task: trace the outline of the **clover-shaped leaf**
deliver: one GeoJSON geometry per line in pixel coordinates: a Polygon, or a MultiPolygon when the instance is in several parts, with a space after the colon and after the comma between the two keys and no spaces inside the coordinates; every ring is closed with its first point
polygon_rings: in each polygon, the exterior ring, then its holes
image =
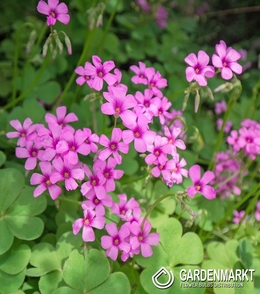
{"type": "MultiPolygon", "coordinates": [[[[202,268],[207,269],[226,269],[230,270],[231,269],[242,268],[242,263],[240,259],[236,254],[239,244],[237,240],[230,240],[225,244],[218,242],[212,242],[208,245],[207,250],[208,255],[210,259],[203,262],[202,264],[202,268]]],[[[243,281],[243,288],[239,288],[227,287],[220,288],[214,287],[214,293],[219,294],[233,294],[237,293],[241,294],[254,293],[254,283],[250,281],[243,281]]],[[[228,281],[227,284],[229,283],[233,284],[233,281],[228,281]]]]}
{"type": "Polygon", "coordinates": [[[42,276],[52,271],[56,270],[61,271],[61,262],[57,254],[57,253],[52,245],[48,243],[41,243],[36,245],[35,245],[32,250],[32,254],[30,260],[30,264],[35,267],[33,268],[29,268],[26,273],[28,276],[39,277],[37,276],[42,276]]]}
{"type": "Polygon", "coordinates": [[[15,275],[11,275],[4,272],[0,270],[0,293],[8,294],[12,294],[15,291],[19,289],[21,285],[22,285],[25,278],[25,270],[24,270],[19,273],[15,275]]]}
{"type": "MultiPolygon", "coordinates": [[[[71,292],[67,288],[64,293],[87,293],[91,294],[114,293],[112,294],[130,293],[130,285],[128,280],[126,276],[122,273],[117,272],[110,275],[109,276],[110,270],[109,262],[102,252],[95,249],[91,249],[85,256],[76,250],[72,251],[69,257],[66,261],[64,265],[63,274],[64,281],[71,287],[71,292]]],[[[63,293],[58,291],[53,292],[56,293],[63,293]]]]}
{"type": "MultiPolygon", "coordinates": [[[[165,267],[167,270],[172,271],[175,277],[175,283],[169,288],[164,290],[165,293],[190,293],[184,288],[180,288],[180,280],[179,278],[180,270],[184,268],[190,269],[194,268],[198,268],[197,264],[201,263],[203,259],[203,248],[202,243],[198,236],[195,233],[189,232],[182,236],[182,227],[179,221],[173,218],[169,218],[156,230],[160,235],[160,242],[159,246],[153,248],[153,255],[147,259],[137,255],[137,263],[146,268],[141,275],[141,284],[147,293],[152,294],[161,293],[161,290],[156,288],[152,281],[152,277],[161,267],[165,267]]],[[[197,288],[195,293],[203,293],[203,289],[197,288]]],[[[164,276],[161,283],[163,283],[164,276]]]]}
{"type": "Polygon", "coordinates": [[[28,245],[22,244],[21,244],[12,248],[4,254],[0,256],[0,270],[6,273],[11,275],[15,275],[19,273],[25,269],[29,261],[31,255],[31,251],[28,245]]]}
{"type": "Polygon", "coordinates": [[[38,238],[41,234],[43,230],[44,224],[42,220],[34,216],[45,210],[46,206],[46,201],[45,197],[33,198],[33,188],[29,187],[24,187],[24,176],[16,169],[9,168],[7,169],[0,170],[0,230],[1,236],[4,236],[0,243],[0,254],[5,253],[11,246],[13,242],[14,236],[23,240],[32,240],[38,238]]]}

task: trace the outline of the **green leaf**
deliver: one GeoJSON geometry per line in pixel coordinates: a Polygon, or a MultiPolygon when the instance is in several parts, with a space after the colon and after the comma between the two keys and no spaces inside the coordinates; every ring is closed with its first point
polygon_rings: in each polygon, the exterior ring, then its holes
{"type": "Polygon", "coordinates": [[[4,152],[0,150],[0,167],[4,164],[6,160],[6,156],[4,152]]]}
{"type": "Polygon", "coordinates": [[[20,193],[23,187],[24,183],[24,178],[23,176],[18,170],[9,168],[11,169],[4,169],[0,170],[0,217],[3,216],[8,207],[13,203],[20,193]]]}
{"type": "Polygon", "coordinates": [[[15,275],[19,273],[25,269],[29,261],[31,254],[31,252],[30,247],[24,244],[17,245],[19,246],[14,247],[10,250],[4,254],[0,256],[0,270],[8,274],[15,275]]]}
{"type": "Polygon", "coordinates": [[[22,285],[25,278],[25,270],[16,275],[10,275],[0,270],[0,293],[6,294],[10,294],[19,289],[21,285],[22,285]]]}
{"type": "Polygon", "coordinates": [[[40,276],[52,271],[57,270],[61,271],[61,262],[58,257],[54,248],[51,244],[45,243],[42,243],[35,245],[32,250],[32,254],[30,260],[30,264],[36,268],[30,268],[28,269],[26,274],[29,276],[40,276]]]}
{"type": "Polygon", "coordinates": [[[39,237],[42,233],[44,228],[44,224],[42,220],[38,217],[24,216],[16,215],[18,216],[6,216],[5,220],[6,220],[9,231],[15,236],[20,239],[25,240],[33,240],[39,237]]]}
{"type": "Polygon", "coordinates": [[[39,99],[48,104],[52,104],[58,96],[61,90],[61,87],[59,83],[54,81],[49,81],[51,82],[47,82],[39,86],[37,92],[39,99]]]}
{"type": "Polygon", "coordinates": [[[47,205],[47,201],[45,197],[36,197],[38,198],[33,197],[33,192],[35,188],[26,186],[22,191],[20,195],[8,210],[7,213],[10,216],[29,216],[27,215],[33,216],[37,215],[41,213],[45,210],[47,205]]]}
{"type": "Polygon", "coordinates": [[[54,294],[80,294],[83,293],[76,290],[72,289],[68,287],[62,287],[60,288],[59,288],[51,293],[54,294]]]}
{"type": "Polygon", "coordinates": [[[63,276],[64,280],[68,285],[74,289],[87,293],[102,283],[108,278],[110,269],[108,260],[106,258],[103,253],[95,249],[91,249],[85,257],[76,250],[72,251],[69,257],[64,265],[63,276]]]}
{"type": "Polygon", "coordinates": [[[0,220],[0,236],[4,236],[1,238],[0,247],[0,255],[4,253],[12,246],[14,237],[10,232],[7,227],[5,220],[3,218],[1,219],[0,220]]]}
{"type": "Polygon", "coordinates": [[[130,284],[125,274],[118,272],[116,272],[109,276],[109,277],[106,281],[96,288],[87,293],[92,294],[99,294],[108,293],[119,294],[123,293],[126,294],[130,294],[131,291],[130,284]]]}
{"type": "Polygon", "coordinates": [[[58,271],[52,271],[54,272],[50,272],[40,278],[39,285],[39,289],[41,293],[42,294],[47,294],[51,293],[58,288],[59,283],[62,281],[62,272],[58,271]]]}

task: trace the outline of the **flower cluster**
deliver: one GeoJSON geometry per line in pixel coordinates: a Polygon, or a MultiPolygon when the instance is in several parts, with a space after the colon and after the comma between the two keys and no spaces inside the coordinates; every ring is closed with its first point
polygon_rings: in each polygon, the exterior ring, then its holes
{"type": "Polygon", "coordinates": [[[209,56],[204,50],[200,50],[197,57],[194,53],[190,53],[185,59],[185,62],[189,65],[186,70],[186,78],[189,83],[194,80],[201,86],[207,86],[207,78],[211,78],[215,75],[215,71],[214,67],[218,69],[219,72],[221,72],[221,77],[226,80],[230,80],[233,76],[233,72],[237,74],[242,74],[242,67],[237,61],[241,58],[241,54],[237,51],[231,47],[227,47],[226,43],[221,39],[220,43],[215,46],[216,54],[213,54],[212,58],[212,62],[213,66],[208,65],[210,60],[209,56]]]}

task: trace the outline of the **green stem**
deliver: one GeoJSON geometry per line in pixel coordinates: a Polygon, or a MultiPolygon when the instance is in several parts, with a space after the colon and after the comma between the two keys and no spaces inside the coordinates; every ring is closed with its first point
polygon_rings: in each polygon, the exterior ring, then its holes
{"type": "Polygon", "coordinates": [[[212,233],[213,230],[214,232],[216,228],[224,223],[228,217],[232,214],[233,211],[237,209],[251,197],[254,193],[260,189],[260,183],[253,188],[252,189],[250,193],[249,193],[244,197],[237,203],[233,206],[230,207],[227,211],[225,215],[219,222],[215,224],[212,231],[208,232],[204,238],[202,239],[203,243],[209,238],[212,233]]]}
{"type": "Polygon", "coordinates": [[[146,213],[143,219],[141,224],[141,228],[143,228],[144,224],[147,219],[149,215],[156,206],[163,200],[168,197],[172,196],[181,195],[187,192],[182,192],[181,194],[177,193],[169,193],[165,194],[157,199],[149,208],[146,213]]]}
{"type": "Polygon", "coordinates": [[[38,73],[29,87],[18,97],[13,101],[12,101],[3,107],[3,109],[8,110],[6,109],[13,108],[18,102],[23,101],[23,100],[33,89],[37,84],[42,76],[43,73],[47,65],[49,60],[48,55],[45,58],[43,63],[38,73]]]}
{"type": "Polygon", "coordinates": [[[18,73],[18,61],[19,57],[20,41],[21,34],[25,27],[33,27],[32,23],[28,22],[26,22],[19,28],[16,34],[16,41],[14,55],[14,59],[13,76],[12,94],[11,102],[14,102],[15,100],[16,95],[17,91],[16,85],[16,81],[18,73]]]}
{"type": "Polygon", "coordinates": [[[62,201],[68,202],[80,205],[83,203],[80,201],[75,200],[63,197],[59,197],[59,200],[62,201]]]}
{"type": "Polygon", "coordinates": [[[232,239],[233,237],[234,239],[237,232],[243,223],[243,221],[250,212],[251,211],[255,208],[256,204],[257,201],[260,195],[260,190],[259,190],[254,197],[247,207],[244,215],[242,219],[240,220],[239,225],[233,233],[232,239]]]}
{"type": "Polygon", "coordinates": [[[111,14],[110,15],[109,19],[107,23],[104,31],[101,38],[97,51],[100,52],[100,50],[101,50],[105,39],[108,31],[111,26],[111,24],[113,20],[117,10],[117,8],[121,0],[117,0],[116,4],[111,14]]]}
{"type": "Polygon", "coordinates": [[[209,170],[214,170],[216,164],[215,157],[218,152],[219,152],[220,148],[223,138],[224,132],[224,128],[225,126],[232,109],[237,100],[240,96],[242,89],[241,84],[237,79],[237,83],[233,89],[230,95],[228,103],[227,110],[225,113],[222,126],[220,131],[218,135],[217,142],[214,149],[213,158],[209,167],[209,170]]]}

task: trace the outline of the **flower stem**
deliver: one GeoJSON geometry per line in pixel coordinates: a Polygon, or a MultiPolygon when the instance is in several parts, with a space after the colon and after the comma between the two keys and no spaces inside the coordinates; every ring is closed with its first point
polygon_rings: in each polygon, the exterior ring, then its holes
{"type": "Polygon", "coordinates": [[[161,201],[168,197],[173,196],[179,195],[183,195],[187,192],[183,192],[177,193],[179,192],[175,193],[177,192],[173,193],[169,193],[165,194],[160,197],[150,206],[145,215],[142,221],[141,225],[141,229],[142,229],[145,223],[145,222],[152,211],[161,201]]]}
{"type": "Polygon", "coordinates": [[[242,91],[241,83],[238,79],[235,83],[236,83],[229,97],[228,106],[227,105],[227,110],[225,113],[222,126],[220,131],[218,135],[217,141],[214,149],[213,158],[209,167],[209,170],[214,170],[216,164],[215,157],[218,152],[219,152],[221,146],[222,140],[223,142],[224,128],[225,126],[232,109],[234,105],[240,96],[242,91]]]}

